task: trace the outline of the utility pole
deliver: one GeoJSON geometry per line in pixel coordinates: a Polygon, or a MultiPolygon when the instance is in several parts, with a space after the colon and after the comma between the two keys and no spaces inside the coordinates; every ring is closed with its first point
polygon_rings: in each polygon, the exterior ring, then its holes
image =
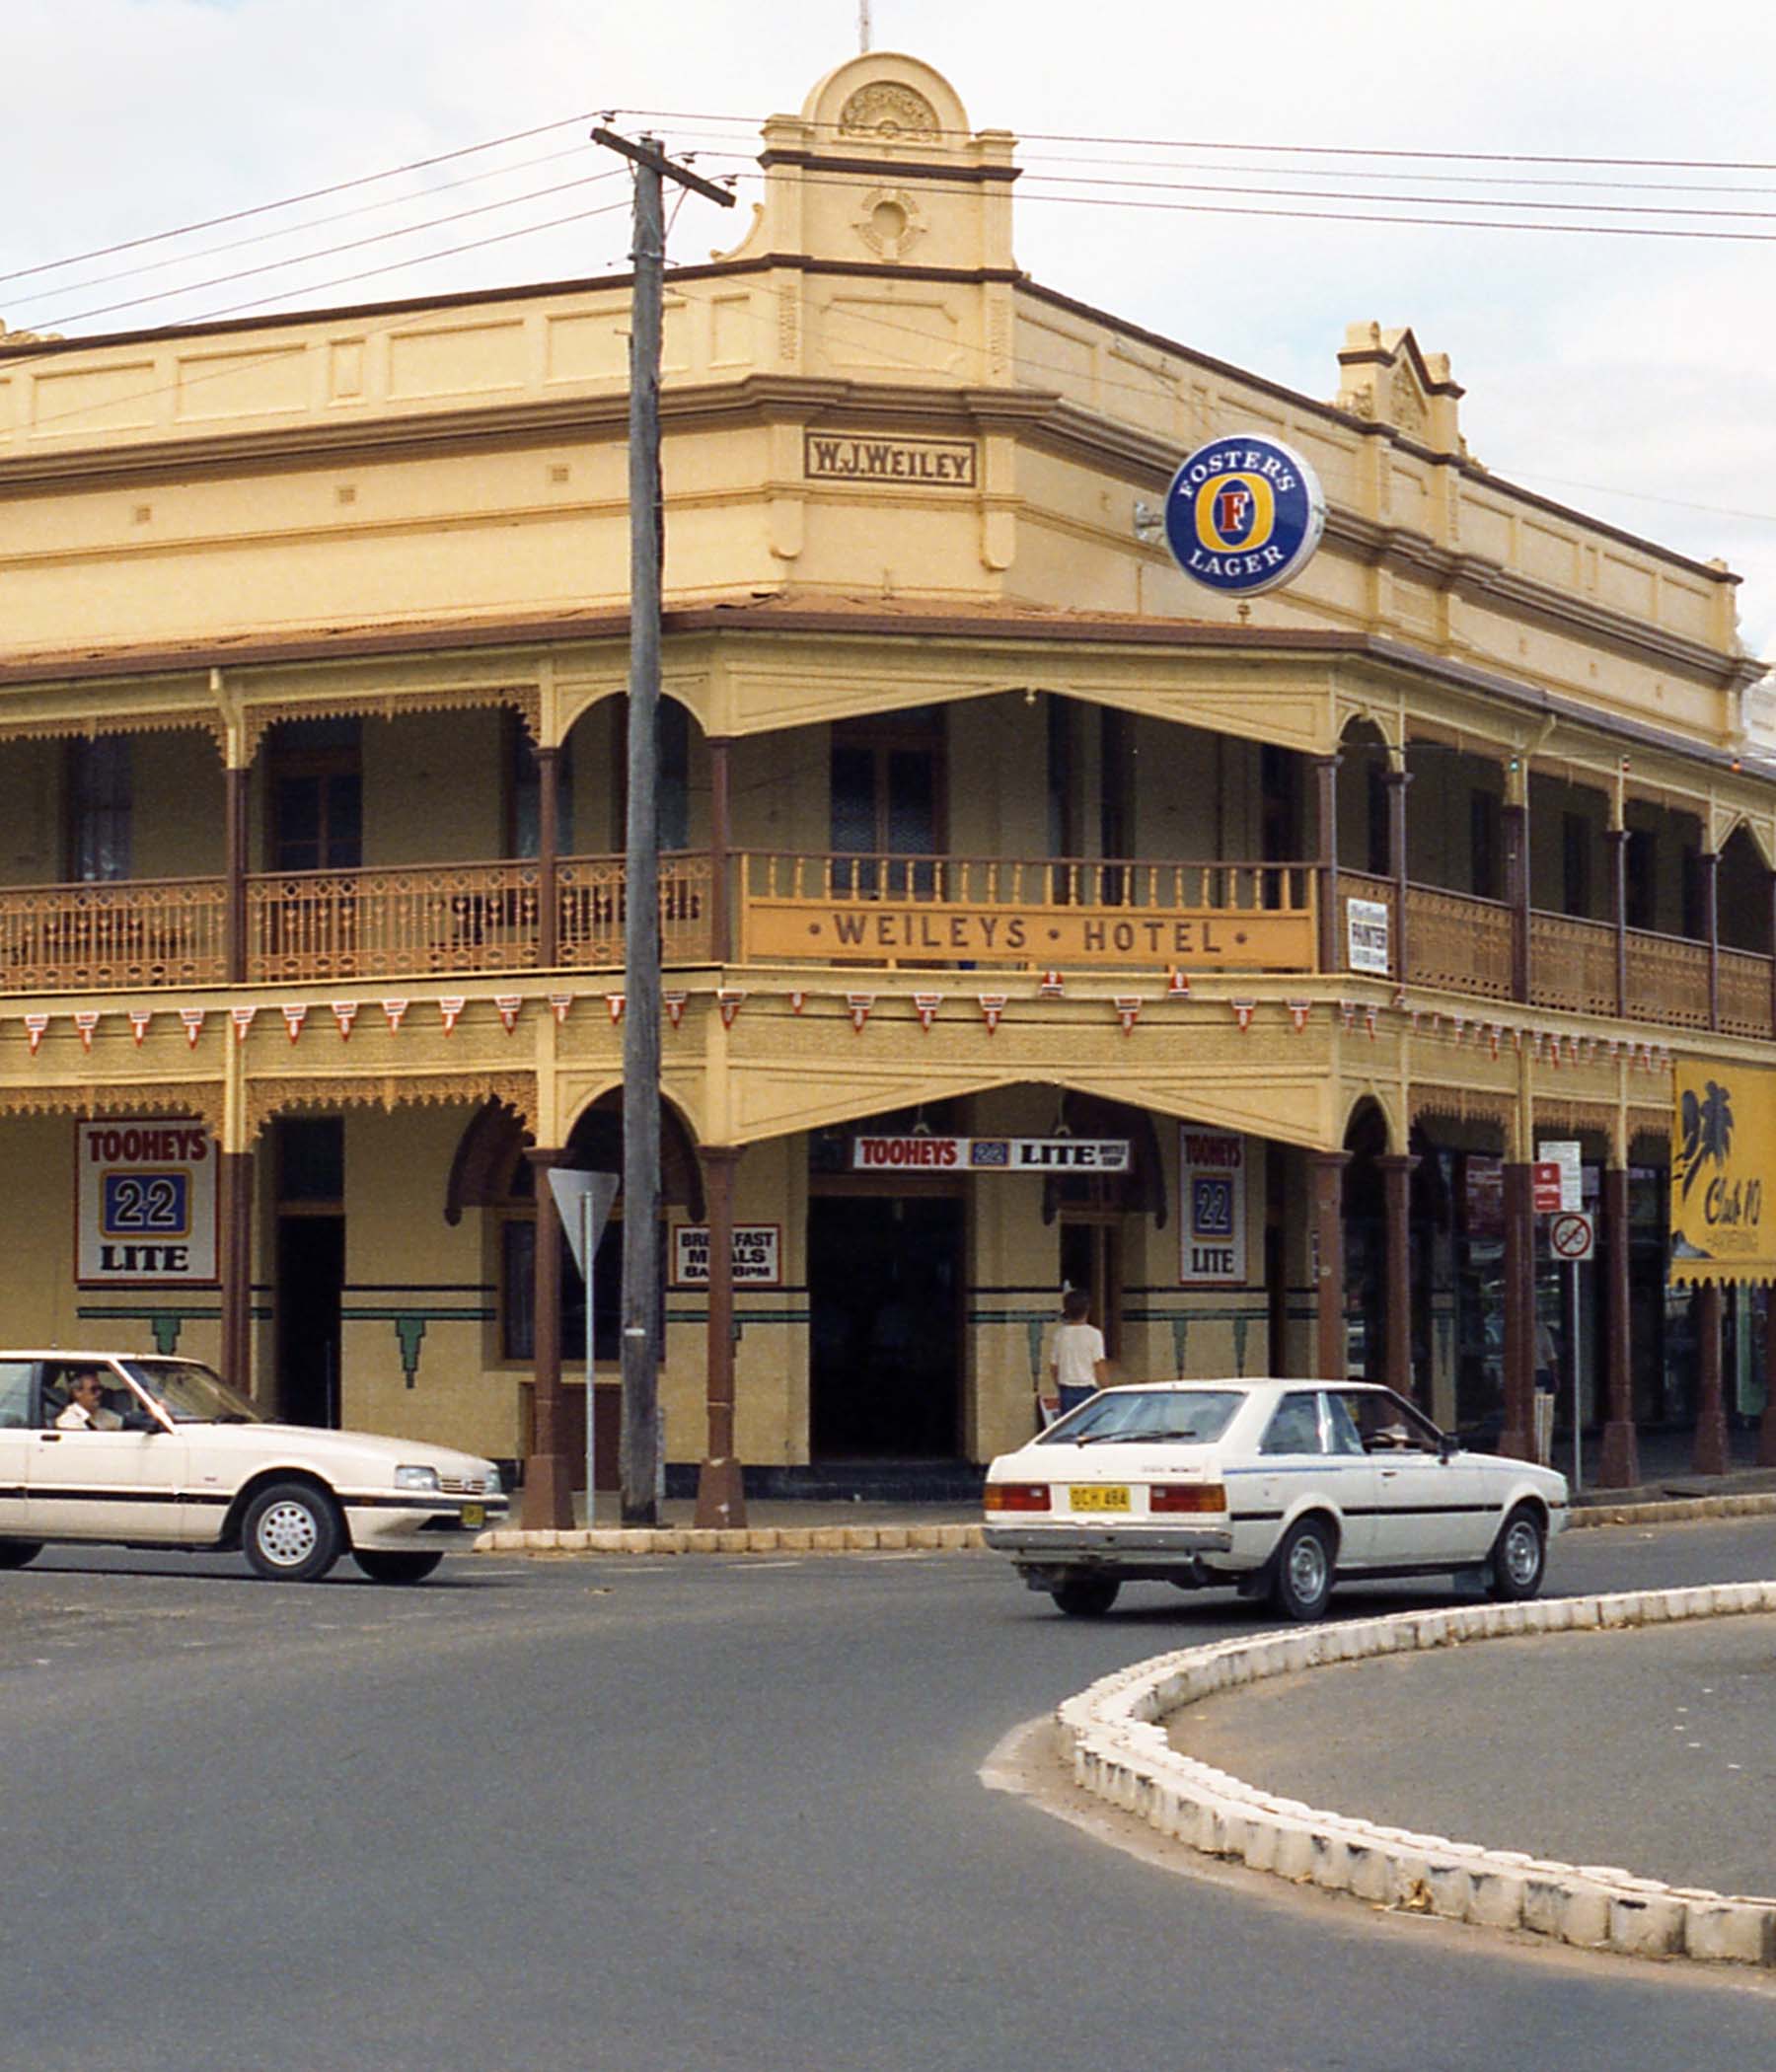
{"type": "Polygon", "coordinates": [[[657,1524],[658,1432],[661,973],[658,881],[658,717],[664,520],[660,481],[659,379],[663,287],[663,180],[668,178],[727,207],[736,197],[665,157],[655,136],[629,140],[598,126],[592,140],[629,158],[634,167],[629,477],[630,531],[630,641],[626,865],[622,1339],[621,1515],[624,1524],[657,1524]]]}

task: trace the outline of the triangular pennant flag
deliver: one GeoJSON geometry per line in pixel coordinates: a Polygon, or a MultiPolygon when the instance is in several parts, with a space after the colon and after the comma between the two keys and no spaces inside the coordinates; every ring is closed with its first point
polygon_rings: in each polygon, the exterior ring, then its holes
{"type": "Polygon", "coordinates": [[[380,1002],[391,1034],[397,1033],[408,1008],[409,1002],[407,999],[385,999],[380,1002]]]}
{"type": "Polygon", "coordinates": [[[1503,1026],[1495,1023],[1490,1026],[1488,1034],[1488,1042],[1490,1055],[1495,1061],[1499,1055],[1504,1033],[1503,1026]]]}
{"type": "Polygon", "coordinates": [[[1372,1004],[1367,1004],[1364,1009],[1364,1018],[1367,1037],[1372,1041],[1376,1035],[1378,1008],[1372,1004]]]}
{"type": "Polygon", "coordinates": [[[978,995],[978,1003],[990,1035],[996,1033],[998,1025],[1007,1003],[1007,995],[978,995]]]}
{"type": "Polygon", "coordinates": [[[861,1033],[872,1009],[874,995],[851,994],[847,996],[848,1006],[854,1033],[861,1033]]]}
{"type": "Polygon", "coordinates": [[[722,989],[717,991],[717,1004],[723,1026],[731,1028],[747,996],[745,990],[731,989],[722,989]]]}
{"type": "Polygon", "coordinates": [[[1302,1033],[1307,1025],[1311,1010],[1311,1000],[1292,999],[1287,1004],[1296,1033],[1302,1033]]]}
{"type": "Polygon", "coordinates": [[[675,1028],[680,1027],[688,999],[688,993],[681,991],[664,992],[661,998],[671,1025],[675,1028]]]}
{"type": "Polygon", "coordinates": [[[1039,988],[1039,997],[1059,998],[1065,995],[1065,982],[1063,974],[1058,970],[1049,970],[1044,972],[1039,988]]]}
{"type": "Polygon", "coordinates": [[[508,1036],[514,1034],[523,1004],[522,996],[503,995],[494,997],[494,1003],[502,1025],[508,1036]]]}
{"type": "Polygon", "coordinates": [[[1191,993],[1191,985],[1188,973],[1175,969],[1169,973],[1167,988],[1167,999],[1182,999],[1189,998],[1191,993]]]}
{"type": "Polygon", "coordinates": [[[342,1041],[348,1041],[354,1021],[359,1009],[359,1003],[354,1001],[333,1001],[330,1005],[342,1041]]]}
{"type": "Polygon", "coordinates": [[[466,1005],[466,996],[439,997],[438,1003],[445,1037],[451,1036],[466,1005]]]}
{"type": "Polygon", "coordinates": [[[557,1025],[565,1024],[573,1002],[573,995],[566,993],[556,993],[547,996],[557,1025]]]}
{"type": "Polygon", "coordinates": [[[794,990],[789,992],[787,997],[793,1013],[799,1016],[803,1013],[808,994],[803,990],[794,990]]]}
{"type": "Polygon", "coordinates": [[[195,1049],[206,1019],[206,1010],[199,1008],[180,1008],[180,1014],[185,1028],[187,1047],[195,1049]]]}
{"type": "Polygon", "coordinates": [[[1466,1018],[1460,1015],[1451,1015],[1452,1042],[1458,1046],[1463,1042],[1466,1028],[1466,1018]]]}
{"type": "Polygon", "coordinates": [[[83,1050],[90,1053],[92,1046],[92,1038],[102,1016],[98,1010],[76,1010],[72,1017],[81,1041],[83,1050]]]}
{"type": "Polygon", "coordinates": [[[1543,1032],[1537,1029],[1530,1032],[1530,1054],[1532,1062],[1539,1062],[1541,1057],[1543,1042],[1543,1032]]]}
{"type": "Polygon", "coordinates": [[[626,1011],[627,996],[623,993],[609,993],[605,996],[611,1024],[615,1025],[621,1022],[626,1011]]]}
{"type": "Polygon", "coordinates": [[[154,1010],[142,1009],[129,1009],[128,1016],[132,1030],[132,1039],[135,1046],[140,1049],[154,1017],[154,1010]]]}
{"type": "Polygon", "coordinates": [[[1341,1024],[1345,1032],[1349,1033],[1354,1027],[1356,1012],[1356,1002],[1346,1000],[1340,1002],[1340,1016],[1341,1024]]]}
{"type": "Polygon", "coordinates": [[[229,1009],[237,1044],[245,1042],[259,1010],[257,1005],[249,1004],[244,1005],[236,1004],[229,1009]]]}
{"type": "Polygon", "coordinates": [[[914,997],[915,1009],[923,1031],[928,1032],[937,1016],[942,1000],[942,995],[918,993],[914,997]]]}
{"type": "Polygon", "coordinates": [[[1125,1037],[1131,1034],[1139,1018],[1144,1002],[1142,997],[1122,996],[1114,998],[1114,1006],[1119,1018],[1122,1032],[1125,1037]]]}
{"type": "Polygon", "coordinates": [[[280,1007],[280,1011],[285,1022],[288,1039],[291,1044],[296,1043],[300,1035],[309,1010],[307,1004],[286,1004],[280,1007]]]}
{"type": "Polygon", "coordinates": [[[46,1013],[28,1013],[23,1017],[26,1026],[30,1051],[34,1057],[37,1054],[42,1038],[48,1027],[50,1018],[46,1013]]]}
{"type": "Polygon", "coordinates": [[[1250,999],[1235,999],[1228,1002],[1240,1032],[1244,1033],[1248,1031],[1255,1012],[1257,1002],[1250,999]]]}

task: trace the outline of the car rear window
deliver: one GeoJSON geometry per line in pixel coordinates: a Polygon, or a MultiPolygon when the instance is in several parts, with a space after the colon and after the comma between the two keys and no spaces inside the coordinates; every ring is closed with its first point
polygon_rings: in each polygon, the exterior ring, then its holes
{"type": "Polygon", "coordinates": [[[1244,1391],[1234,1389],[1190,1391],[1156,1390],[1117,1390],[1096,1395],[1040,1436],[1043,1443],[1100,1443],[1123,1440],[1169,1440],[1181,1443],[1208,1443],[1220,1438],[1244,1398],[1244,1391]]]}

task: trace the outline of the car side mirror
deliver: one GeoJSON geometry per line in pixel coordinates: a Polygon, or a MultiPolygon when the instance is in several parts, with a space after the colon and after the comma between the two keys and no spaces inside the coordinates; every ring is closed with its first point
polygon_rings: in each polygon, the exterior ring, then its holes
{"type": "Polygon", "coordinates": [[[1455,1439],[1447,1433],[1441,1433],[1439,1437],[1439,1459],[1446,1464],[1458,1449],[1455,1439]]]}

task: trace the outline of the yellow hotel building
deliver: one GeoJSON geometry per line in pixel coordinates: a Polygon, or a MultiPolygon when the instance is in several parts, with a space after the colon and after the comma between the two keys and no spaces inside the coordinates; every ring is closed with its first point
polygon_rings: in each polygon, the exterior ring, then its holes
{"type": "MultiPolygon", "coordinates": [[[[1762,671],[1737,637],[1734,577],[1514,487],[1467,454],[1450,364],[1401,330],[1350,329],[1330,401],[1298,396],[1030,281],[1013,260],[1014,149],[925,64],[880,52],[848,61],[763,131],[768,199],[733,252],[669,275],[663,387],[666,606],[661,751],[666,1452],[680,1481],[706,1455],[705,1397],[731,1402],[750,1488],[931,1486],[1026,1437],[1061,1289],[1083,1285],[1123,1374],[1368,1372],[1409,1390],[1443,1423],[1526,1447],[1540,1317],[1582,1351],[1588,1446],[1619,1484],[1654,1429],[1712,1466],[1765,1396],[1750,1303],[1722,1348],[1719,1293],[1666,1293],[1670,1053],[1771,1057],[1776,780],[1743,758],[1746,695],[1762,671]],[[1318,471],[1330,507],[1323,545],[1292,586],[1237,605],[1184,579],[1155,520],[1181,455],[1237,428],[1284,438],[1318,471]],[[1602,1239],[1571,1320],[1532,1211],[1530,1163],[1545,1140],[1577,1142],[1602,1239]]],[[[0,342],[0,1219],[10,1342],[174,1347],[216,1362],[279,1415],[431,1436],[528,1465],[529,1520],[557,1518],[583,1443],[582,1303],[542,1170],[621,1165],[628,280],[621,276],[71,341],[0,342]]],[[[601,1459],[614,1462],[616,1241],[597,1273],[601,1459]]]]}

